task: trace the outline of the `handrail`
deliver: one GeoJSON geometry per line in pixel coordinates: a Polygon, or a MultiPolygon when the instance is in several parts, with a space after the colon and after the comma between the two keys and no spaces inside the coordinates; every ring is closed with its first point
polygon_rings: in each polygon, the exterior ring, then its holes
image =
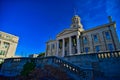
{"type": "Polygon", "coordinates": [[[81,76],[82,77],[86,77],[87,75],[85,71],[91,71],[91,69],[87,69],[81,68],[78,66],[69,62],[65,60],[55,56],[54,59],[54,63],[58,64],[64,68],[68,70],[81,76]]]}
{"type": "Polygon", "coordinates": [[[44,58],[38,58],[36,60],[40,60],[41,62],[40,64],[44,64],[45,61],[45,65],[48,62],[49,63],[50,61],[52,62],[50,64],[53,64],[53,63],[56,64],[65,69],[69,71],[72,72],[82,77],[86,77],[87,76],[87,73],[86,72],[92,71],[92,69],[85,69],[85,68],[82,68],[72,63],[67,61],[61,58],[55,56],[45,57],[44,58]],[[42,63],[43,60],[43,63],[42,63]],[[51,60],[50,59],[51,59],[51,60]]]}

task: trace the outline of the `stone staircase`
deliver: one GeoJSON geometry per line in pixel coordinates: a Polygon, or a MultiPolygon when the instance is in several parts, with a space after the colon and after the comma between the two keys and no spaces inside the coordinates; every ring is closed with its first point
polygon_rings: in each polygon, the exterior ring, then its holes
{"type": "Polygon", "coordinates": [[[92,69],[87,69],[81,68],[74,64],[70,62],[63,59],[64,58],[55,57],[57,56],[52,56],[50,57],[49,57],[37,59],[34,61],[37,63],[37,67],[41,67],[47,64],[56,66],[57,67],[65,71],[66,71],[66,73],[73,77],[75,80],[82,79],[82,80],[85,79],[92,79],[92,74],[93,76],[92,71],[92,69]]]}
{"type": "MultiPolygon", "coordinates": [[[[74,80],[99,80],[98,77],[101,79],[107,79],[112,77],[119,79],[120,69],[119,70],[120,64],[120,51],[114,51],[112,52],[106,52],[90,54],[76,55],[65,57],[63,58],[54,56],[39,58],[12,58],[6,59],[2,67],[1,73],[4,75],[7,74],[9,76],[15,76],[20,74],[20,69],[21,71],[22,69],[24,64],[29,61],[34,61],[36,64],[36,68],[41,68],[42,70],[45,66],[46,65],[53,66],[50,68],[54,67],[61,70],[63,71],[68,75],[74,80]],[[12,68],[11,68],[12,66],[17,66],[12,68]],[[18,69],[19,71],[17,71],[18,69]]],[[[58,71],[59,73],[59,70],[58,71]]]]}

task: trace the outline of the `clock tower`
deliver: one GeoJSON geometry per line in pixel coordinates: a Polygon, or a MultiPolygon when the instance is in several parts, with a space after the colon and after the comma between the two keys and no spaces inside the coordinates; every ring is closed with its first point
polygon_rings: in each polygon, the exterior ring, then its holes
{"type": "Polygon", "coordinates": [[[76,16],[73,16],[72,21],[71,28],[78,28],[83,29],[83,27],[81,23],[80,18],[78,15],[74,15],[76,16]]]}

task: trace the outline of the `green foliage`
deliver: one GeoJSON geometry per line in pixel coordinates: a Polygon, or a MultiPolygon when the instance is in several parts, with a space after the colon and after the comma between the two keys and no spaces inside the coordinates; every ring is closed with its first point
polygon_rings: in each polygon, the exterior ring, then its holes
{"type": "Polygon", "coordinates": [[[39,54],[38,57],[44,57],[45,56],[45,52],[43,52],[39,54]]]}
{"type": "Polygon", "coordinates": [[[22,77],[23,76],[27,76],[35,67],[35,63],[32,61],[33,62],[28,62],[23,66],[23,70],[21,72],[22,77]]]}

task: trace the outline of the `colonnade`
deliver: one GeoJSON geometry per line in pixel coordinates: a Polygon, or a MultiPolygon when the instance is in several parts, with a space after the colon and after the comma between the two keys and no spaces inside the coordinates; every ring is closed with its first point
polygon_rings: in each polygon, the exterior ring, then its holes
{"type": "Polygon", "coordinates": [[[67,55],[78,54],[80,53],[80,42],[79,35],[73,35],[75,36],[71,36],[63,38],[57,39],[57,51],[56,56],[58,56],[58,55],[62,57],[67,56],[67,55]],[[67,53],[69,54],[66,55],[65,52],[66,54],[65,47],[66,49],[66,44],[64,43],[66,43],[66,39],[67,39],[67,43],[69,47],[67,47],[69,50],[67,53]]]}

